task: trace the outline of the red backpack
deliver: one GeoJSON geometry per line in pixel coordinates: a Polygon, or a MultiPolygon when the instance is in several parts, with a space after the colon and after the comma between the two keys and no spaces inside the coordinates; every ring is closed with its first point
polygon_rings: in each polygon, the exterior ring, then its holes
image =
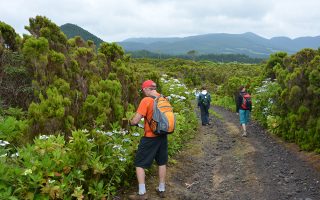
{"type": "Polygon", "coordinates": [[[242,101],[241,108],[245,110],[247,110],[251,109],[252,103],[250,94],[246,93],[243,95],[241,95],[243,99],[242,101]]]}

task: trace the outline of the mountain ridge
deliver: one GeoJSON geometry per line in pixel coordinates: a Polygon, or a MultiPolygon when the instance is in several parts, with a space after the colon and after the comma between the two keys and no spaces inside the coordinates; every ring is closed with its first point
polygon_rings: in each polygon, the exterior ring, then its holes
{"type": "MultiPolygon", "coordinates": [[[[298,37],[293,39],[283,36],[279,36],[268,39],[251,32],[246,32],[241,34],[219,33],[212,33],[182,37],[140,37],[128,38],[117,43],[124,48],[124,50],[128,52],[146,50],[155,53],[164,53],[174,55],[188,54],[186,53],[194,49],[199,55],[208,54],[242,54],[256,58],[264,58],[269,57],[270,54],[280,51],[284,51],[290,54],[294,54],[304,48],[311,48],[316,49],[320,47],[320,36],[312,36],[298,37]]],[[[62,31],[70,38],[79,35],[86,40],[93,40],[98,47],[103,40],[76,25],[68,23],[61,26],[62,31]]]]}
{"type": "Polygon", "coordinates": [[[164,52],[172,54],[185,54],[191,50],[195,50],[200,54],[208,54],[212,53],[217,54],[244,54],[253,57],[267,57],[271,54],[278,51],[284,51],[290,54],[292,54],[304,48],[311,48],[315,49],[320,47],[320,36],[311,37],[313,36],[300,37],[293,39],[288,37],[280,36],[267,39],[251,32],[240,34],[216,33],[176,38],[130,38],[118,43],[127,50],[131,51],[144,50],[155,52],[164,52]],[[152,42],[144,42],[146,41],[154,41],[152,42]],[[192,44],[197,44],[193,46],[192,44]]]}

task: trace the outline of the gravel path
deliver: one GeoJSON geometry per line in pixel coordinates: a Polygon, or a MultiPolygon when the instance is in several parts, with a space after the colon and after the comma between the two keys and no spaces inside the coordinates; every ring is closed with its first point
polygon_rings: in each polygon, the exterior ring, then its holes
{"type": "MultiPolygon", "coordinates": [[[[310,156],[304,152],[300,152],[295,148],[266,133],[264,129],[257,124],[253,122],[249,125],[248,130],[249,136],[244,138],[240,136],[238,117],[235,113],[231,112],[219,107],[212,108],[219,118],[210,115],[211,125],[207,126],[201,126],[195,139],[186,144],[183,151],[178,154],[174,159],[176,163],[168,165],[167,184],[167,199],[174,200],[182,200],[229,199],[240,200],[253,199],[257,200],[262,199],[274,200],[277,199],[320,200],[320,169],[317,170],[315,164],[320,163],[319,155],[313,155],[312,159],[313,164],[310,163],[310,156]]],[[[149,195],[149,199],[159,199],[154,191],[158,183],[157,175],[154,175],[147,178],[147,188],[149,195]]]]}

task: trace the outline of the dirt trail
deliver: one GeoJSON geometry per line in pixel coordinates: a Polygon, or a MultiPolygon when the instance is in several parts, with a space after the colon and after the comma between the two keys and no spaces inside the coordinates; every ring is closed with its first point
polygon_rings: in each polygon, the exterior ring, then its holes
{"type": "MultiPolygon", "coordinates": [[[[248,128],[249,135],[245,138],[240,136],[238,117],[236,114],[219,107],[214,107],[213,109],[222,119],[210,115],[211,125],[201,127],[195,139],[186,144],[183,151],[175,157],[176,164],[168,166],[167,183],[167,199],[174,200],[235,199],[256,199],[268,199],[272,200],[277,199],[320,200],[320,171],[307,161],[309,157],[304,153],[283,143],[267,134],[264,129],[255,123],[251,123],[248,128]]],[[[147,188],[149,195],[149,199],[159,199],[154,190],[158,182],[157,176],[147,177],[147,188]]],[[[319,162],[319,156],[315,155],[311,158],[319,162]]]]}

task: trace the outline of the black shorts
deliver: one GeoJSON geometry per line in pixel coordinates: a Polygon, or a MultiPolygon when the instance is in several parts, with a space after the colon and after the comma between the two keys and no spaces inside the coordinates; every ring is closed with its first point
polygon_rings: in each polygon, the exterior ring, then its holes
{"type": "Polygon", "coordinates": [[[168,160],[168,144],[167,137],[168,136],[164,135],[163,136],[153,137],[142,137],[139,144],[135,159],[135,165],[136,167],[147,168],[151,167],[153,160],[155,159],[157,164],[160,166],[166,164],[168,160]]]}

